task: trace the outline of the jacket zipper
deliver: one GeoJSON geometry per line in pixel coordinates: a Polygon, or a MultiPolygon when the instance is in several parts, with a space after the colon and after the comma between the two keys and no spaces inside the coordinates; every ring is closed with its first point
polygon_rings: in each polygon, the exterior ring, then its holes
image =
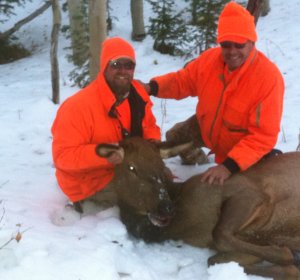
{"type": "Polygon", "coordinates": [[[218,114],[220,110],[221,105],[223,100],[224,94],[227,86],[225,82],[225,79],[223,73],[222,75],[221,73],[220,78],[224,85],[221,95],[218,105],[213,121],[210,129],[209,138],[212,143],[212,135],[213,131],[217,118],[218,114]]]}

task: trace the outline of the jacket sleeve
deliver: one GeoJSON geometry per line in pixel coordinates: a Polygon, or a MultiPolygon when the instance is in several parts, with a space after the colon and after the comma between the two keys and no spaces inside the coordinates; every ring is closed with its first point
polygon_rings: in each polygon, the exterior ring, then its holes
{"type": "Polygon", "coordinates": [[[104,158],[100,158],[95,151],[97,144],[91,144],[90,141],[92,133],[92,127],[87,124],[92,123],[87,114],[82,112],[82,108],[76,108],[76,105],[65,102],[59,109],[55,120],[52,127],[53,142],[52,145],[52,151],[54,163],[57,168],[67,172],[80,172],[94,169],[102,167],[103,168],[110,168],[113,166],[104,158]]]}
{"type": "Polygon", "coordinates": [[[228,154],[228,157],[234,160],[239,166],[241,170],[245,170],[256,162],[273,149],[277,141],[278,134],[280,130],[280,125],[283,107],[284,82],[279,70],[277,74],[272,73],[269,76],[269,81],[266,87],[257,90],[265,91],[265,93],[257,105],[251,110],[249,119],[248,134],[237,143],[228,154]],[[274,77],[271,80],[270,77],[274,77]]]}
{"type": "Polygon", "coordinates": [[[153,79],[158,85],[158,92],[157,97],[161,98],[174,99],[180,100],[190,96],[196,96],[197,93],[194,87],[202,81],[197,80],[199,65],[199,58],[194,61],[190,62],[186,67],[176,72],[172,72],[161,76],[154,77],[153,79]]]}

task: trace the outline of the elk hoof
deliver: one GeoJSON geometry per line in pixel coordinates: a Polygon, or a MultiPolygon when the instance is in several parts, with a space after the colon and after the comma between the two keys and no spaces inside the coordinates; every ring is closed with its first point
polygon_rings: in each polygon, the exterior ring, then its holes
{"type": "Polygon", "coordinates": [[[183,165],[191,165],[200,164],[204,164],[209,162],[207,156],[203,150],[197,147],[192,147],[192,148],[180,154],[180,155],[182,162],[183,165]]]}

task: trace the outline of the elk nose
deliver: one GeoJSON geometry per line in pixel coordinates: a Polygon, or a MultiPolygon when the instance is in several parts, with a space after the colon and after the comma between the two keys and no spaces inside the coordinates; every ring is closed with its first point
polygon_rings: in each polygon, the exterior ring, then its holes
{"type": "Polygon", "coordinates": [[[171,202],[173,201],[167,200],[169,201],[164,201],[159,204],[159,206],[158,210],[160,215],[162,215],[173,216],[175,212],[175,207],[173,203],[171,202]]]}

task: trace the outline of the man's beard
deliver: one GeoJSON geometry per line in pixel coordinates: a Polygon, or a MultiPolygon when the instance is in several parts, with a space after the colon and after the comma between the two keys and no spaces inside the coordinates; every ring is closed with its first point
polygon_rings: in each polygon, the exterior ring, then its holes
{"type": "Polygon", "coordinates": [[[117,100],[121,100],[129,94],[131,84],[129,83],[125,85],[119,85],[114,83],[113,85],[110,85],[110,87],[117,100]]]}

